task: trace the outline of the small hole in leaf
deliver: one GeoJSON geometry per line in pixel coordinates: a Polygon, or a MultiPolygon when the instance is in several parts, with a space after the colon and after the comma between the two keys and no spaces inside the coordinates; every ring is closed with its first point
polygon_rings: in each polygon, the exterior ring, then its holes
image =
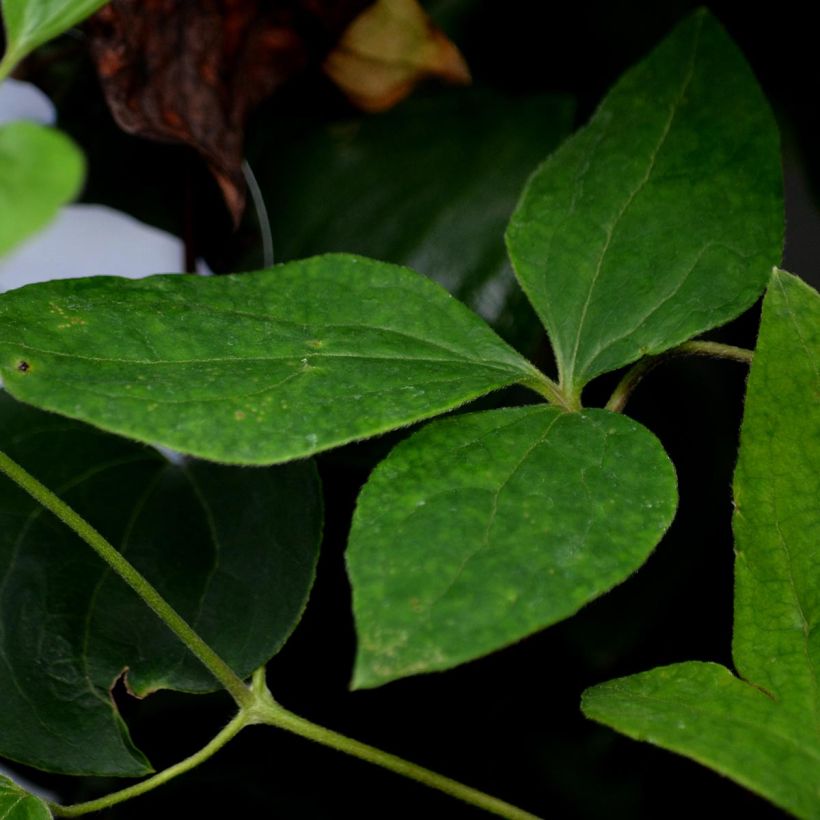
{"type": "Polygon", "coordinates": [[[20,361],[17,366],[17,370],[22,373],[27,373],[30,369],[30,364],[25,361],[20,361]]]}

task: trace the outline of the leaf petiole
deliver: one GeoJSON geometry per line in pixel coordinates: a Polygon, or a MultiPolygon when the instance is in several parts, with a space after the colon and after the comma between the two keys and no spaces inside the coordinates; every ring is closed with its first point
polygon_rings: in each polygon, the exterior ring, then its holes
{"type": "Polygon", "coordinates": [[[204,762],[225,745],[250,723],[246,710],[241,710],[208,744],[195,753],[144,781],[94,800],[67,806],[50,803],[49,808],[55,816],[66,817],[75,817],[105,809],[138,796],[142,795],[187,772],[204,762]]]}
{"type": "Polygon", "coordinates": [[[694,355],[726,359],[750,365],[754,355],[753,351],[721,343],[697,340],[686,342],[660,354],[643,358],[630,368],[615,388],[604,409],[614,412],[622,412],[633,391],[645,376],[658,365],[673,357],[694,355]]]}

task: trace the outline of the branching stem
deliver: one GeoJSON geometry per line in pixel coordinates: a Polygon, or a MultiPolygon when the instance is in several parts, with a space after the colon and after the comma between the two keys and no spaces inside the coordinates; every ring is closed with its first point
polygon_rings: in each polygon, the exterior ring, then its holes
{"type": "Polygon", "coordinates": [[[251,686],[247,686],[219,655],[201,638],[146,579],[98,532],[75,511],[6,454],[0,450],[0,471],[56,516],[92,547],[117,575],[124,580],[233,696],[239,707],[238,715],[203,748],[186,759],[139,783],[95,800],[69,806],[49,805],[56,816],[74,817],[100,810],[146,793],[204,762],[248,725],[265,724],[280,728],[385,768],[509,820],[539,820],[536,816],[492,796],[381,750],[316,724],[281,707],[273,698],[266,685],[264,667],[254,673],[251,686]]]}
{"type": "Polygon", "coordinates": [[[568,411],[572,411],[580,409],[580,404],[567,397],[565,393],[558,384],[548,377],[539,372],[535,377],[522,381],[521,384],[533,390],[546,399],[548,403],[559,407],[568,411]]]}
{"type": "Polygon", "coordinates": [[[747,364],[751,364],[754,355],[753,351],[729,345],[707,341],[689,341],[656,356],[649,356],[636,363],[624,376],[615,389],[606,405],[606,409],[616,412],[622,412],[633,391],[648,372],[665,361],[673,357],[689,355],[695,355],[727,359],[747,364]]]}
{"type": "MultiPolygon", "coordinates": [[[[540,820],[537,816],[504,801],[389,753],[346,736],[310,721],[287,710],[276,702],[265,687],[264,703],[258,712],[258,722],[265,723],[288,731],[315,742],[377,765],[442,792],[462,801],[509,820],[540,820]]],[[[259,692],[260,679],[255,676],[254,689],[259,692]]]]}
{"type": "Polygon", "coordinates": [[[75,817],[105,809],[148,792],[203,763],[236,736],[249,723],[246,712],[240,711],[207,745],[187,758],[173,765],[144,781],[94,800],[67,806],[51,803],[49,807],[54,816],[75,817]]]}
{"type": "Polygon", "coordinates": [[[183,643],[209,670],[231,695],[240,707],[247,707],[253,704],[253,697],[249,689],[230,667],[193,629],[159,593],[154,586],[125,559],[108,541],[74,510],[4,453],[0,450],[0,470],[89,544],[117,575],[125,581],[183,643]]]}

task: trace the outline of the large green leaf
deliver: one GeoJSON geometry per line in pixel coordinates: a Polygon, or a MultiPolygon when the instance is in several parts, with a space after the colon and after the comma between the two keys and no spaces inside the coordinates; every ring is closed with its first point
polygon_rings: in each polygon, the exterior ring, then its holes
{"type": "Polygon", "coordinates": [[[51,820],[52,815],[47,805],[41,800],[25,791],[7,777],[0,775],[0,820],[51,820]]]}
{"type": "Polygon", "coordinates": [[[162,276],[136,281],[101,277],[33,285],[0,296],[0,373],[8,391],[23,400],[134,438],[159,443],[187,453],[230,463],[264,464],[296,458],[430,417],[495,389],[517,382],[536,382],[543,377],[478,318],[436,284],[404,268],[346,255],[327,255],[257,273],[214,278],[162,276]]]}
{"type": "Polygon", "coordinates": [[[85,166],[83,155],[68,137],[54,129],[26,122],[15,122],[0,127],[0,256],[6,253],[14,246],[47,224],[56,214],[58,208],[75,197],[83,181],[85,166]]]}
{"type": "Polygon", "coordinates": [[[736,316],[752,304],[765,287],[772,266],[781,258],[783,230],[782,187],[777,128],[768,106],[740,52],[708,13],[701,10],[678,27],[647,59],[625,74],[605,99],[589,124],[554,153],[530,179],[506,235],[516,273],[550,334],[564,386],[576,393],[594,376],[618,368],[646,354],[657,353],[736,316]]]}
{"type": "MultiPolygon", "coordinates": [[[[321,526],[320,490],[313,466],[307,462],[272,469],[244,470],[194,462],[171,464],[156,451],[17,403],[0,392],[1,447],[73,506],[115,544],[242,677],[274,655],[301,616],[313,578],[321,526]]],[[[148,763],[132,745],[107,692],[125,669],[128,688],[140,697],[160,688],[199,692],[219,688],[211,676],[129,588],[109,571],[93,551],[8,480],[0,480],[0,703],[0,754],[41,768],[76,773],[136,775],[146,772],[148,763]]]]}
{"type": "Polygon", "coordinates": [[[78,23],[106,4],[109,0],[0,0],[6,39],[6,51],[0,64],[0,78],[11,71],[15,64],[40,45],[57,36],[78,23]]]}
{"type": "Polygon", "coordinates": [[[531,348],[541,328],[513,274],[504,249],[503,231],[532,168],[570,132],[573,107],[568,98],[549,96],[506,98],[493,93],[471,89],[448,90],[431,96],[411,98],[385,114],[325,124],[316,119],[280,118],[275,129],[249,148],[252,163],[269,203],[277,261],[286,261],[332,251],[347,251],[408,266],[439,281],[446,289],[486,319],[504,338],[523,350],[531,348]]]}
{"type": "Polygon", "coordinates": [[[362,492],[355,515],[347,554],[359,643],[354,686],[372,686],[415,673],[448,668],[498,649],[569,615],[622,580],[643,563],[672,520],[676,503],[675,471],[658,441],[644,428],[626,417],[595,409],[572,415],[551,407],[537,406],[477,413],[432,423],[400,445],[378,466],[362,492]]]}
{"type": "Polygon", "coordinates": [[[820,527],[820,484],[816,467],[820,461],[820,295],[791,275],[776,271],[764,304],[760,335],[750,377],[735,483],[734,531],[736,539],[734,660],[740,679],[715,664],[685,663],[595,686],[584,694],[584,713],[631,736],[685,754],[721,772],[799,816],[820,818],[820,553],[816,537],[820,527]]]}

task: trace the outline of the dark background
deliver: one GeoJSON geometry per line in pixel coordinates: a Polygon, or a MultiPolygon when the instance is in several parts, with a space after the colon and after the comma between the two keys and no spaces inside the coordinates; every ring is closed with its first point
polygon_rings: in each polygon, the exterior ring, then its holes
{"type": "MultiPolygon", "coordinates": [[[[730,490],[746,371],[732,362],[673,361],[647,377],[627,410],[660,437],[678,469],[681,499],[676,522],[644,567],[632,578],[567,621],[496,654],[446,673],[419,677],[361,693],[347,692],[355,643],[342,555],[351,511],[360,483],[397,438],[392,437],[323,455],[319,460],[327,503],[326,536],[318,579],[306,616],[287,646],[268,666],[273,695],[294,711],[549,817],[588,818],[681,816],[718,809],[751,817],[777,817],[780,813],[738,786],[684,758],[627,739],[585,720],[579,712],[580,694],[589,684],[684,660],[712,660],[731,666],[732,555],[730,490]]],[[[584,122],[617,76],[656,44],[695,4],[680,2],[615,2],[560,5],[519,1],[440,0],[425,5],[467,56],[477,87],[515,98],[546,93],[570,95],[576,102],[576,125],[584,122]]],[[[227,817],[336,818],[480,817],[480,812],[373,767],[268,728],[250,729],[206,765],[159,791],[109,812],[109,817],[198,816],[208,811],[227,817]]],[[[142,142],[119,133],[108,115],[80,37],[63,37],[26,70],[58,100],[62,126],[74,134],[91,158],[85,200],[107,203],[181,235],[190,225],[189,239],[217,272],[258,265],[258,232],[251,214],[234,235],[216,190],[198,161],[181,148],[142,142]]],[[[714,3],[710,6],[746,55],[781,123],[788,215],[785,267],[817,285],[820,236],[817,206],[820,156],[815,148],[820,94],[816,34],[807,9],[714,3]]],[[[135,739],[158,769],[197,749],[228,719],[231,704],[221,695],[197,697],[162,692],[139,704],[122,694],[119,699],[135,739]]],[[[318,71],[309,71],[256,111],[249,125],[248,151],[254,165],[264,165],[293,121],[315,129],[357,116],[318,71]]],[[[113,782],[52,777],[24,770],[70,803],[97,796],[118,786],[113,782]]],[[[748,347],[754,346],[757,308],[711,337],[748,347]]],[[[288,246],[276,227],[300,216],[281,212],[294,197],[281,187],[266,188],[276,244],[288,246]]],[[[585,396],[587,404],[602,406],[618,377],[614,374],[597,380],[585,396]]],[[[461,91],[424,88],[419,95],[459,95],[461,91]]],[[[494,398],[496,404],[523,400],[513,392],[494,398]]]]}

